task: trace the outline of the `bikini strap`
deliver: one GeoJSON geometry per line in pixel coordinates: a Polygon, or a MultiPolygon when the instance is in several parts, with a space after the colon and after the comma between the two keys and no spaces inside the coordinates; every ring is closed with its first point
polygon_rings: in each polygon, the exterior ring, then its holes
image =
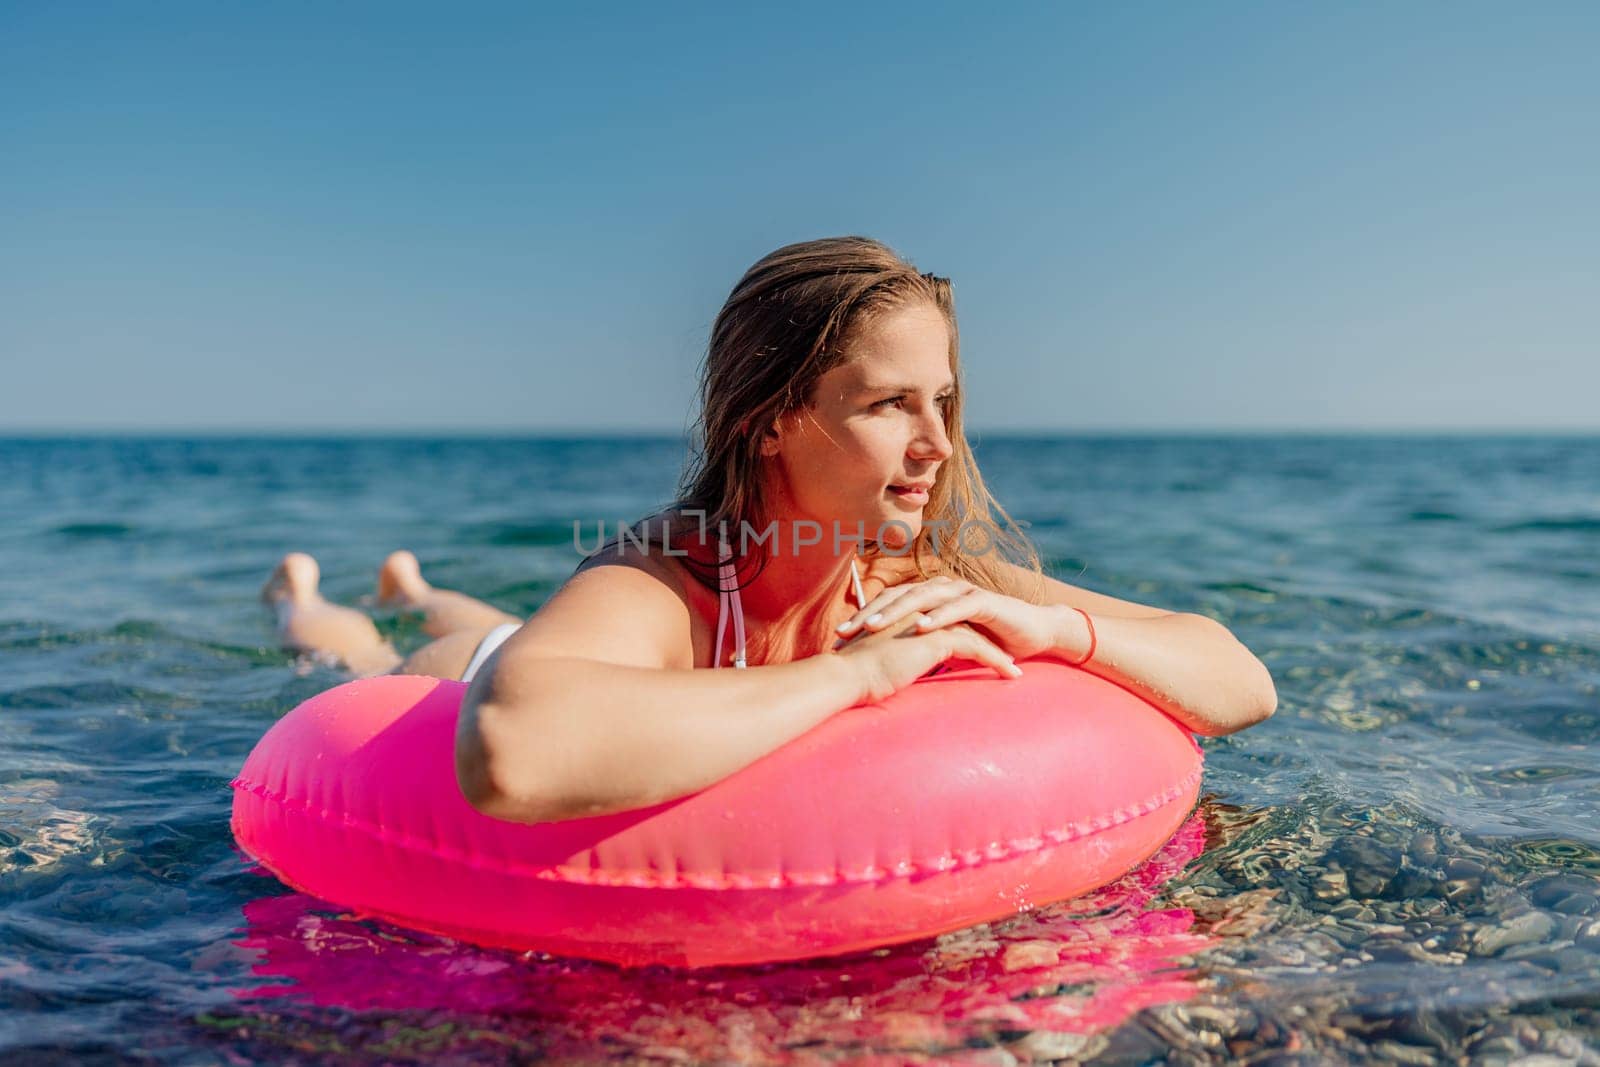
{"type": "Polygon", "coordinates": [[[735,644],[734,667],[740,669],[746,668],[746,638],[741,596],[738,584],[738,576],[725,540],[719,539],[719,611],[715,651],[712,665],[714,669],[722,666],[722,651],[727,627],[731,600],[735,644]]]}
{"type": "MultiPolygon", "coordinates": [[[[735,639],[734,668],[743,669],[747,666],[745,625],[737,572],[725,540],[719,539],[719,609],[715,651],[712,663],[713,668],[721,668],[723,646],[729,619],[731,602],[735,639]]],[[[850,564],[853,592],[859,608],[865,608],[865,598],[856,561],[852,557],[850,564]]]]}

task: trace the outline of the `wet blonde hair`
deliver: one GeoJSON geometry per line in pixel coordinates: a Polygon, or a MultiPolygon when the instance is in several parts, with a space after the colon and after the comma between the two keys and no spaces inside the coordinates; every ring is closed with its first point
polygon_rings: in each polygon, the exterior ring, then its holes
{"type": "MultiPolygon", "coordinates": [[[[694,428],[694,450],[679,488],[678,508],[702,511],[711,530],[725,523],[731,549],[740,551],[739,524],[746,521],[759,531],[770,513],[763,495],[761,440],[770,428],[810,406],[819,378],[848,359],[851,343],[865,327],[886,312],[923,303],[938,308],[948,327],[950,369],[957,383],[953,398],[945,407],[945,429],[954,451],[939,471],[924,512],[924,524],[909,551],[922,577],[943,574],[1037,602],[1043,589],[1038,551],[986,488],[963,430],[959,338],[950,279],[923,273],[877,240],[851,235],[782,246],[754,264],[739,281],[715,320],[700,377],[700,412],[694,428]],[[1033,579],[1019,583],[1002,561],[1022,567],[1033,579]],[[964,550],[962,541],[977,542],[975,554],[964,550]],[[936,530],[928,522],[943,519],[949,524],[936,530]]],[[[694,568],[698,580],[715,589],[714,568],[694,568]]],[[[770,554],[759,544],[756,575],[770,562],[770,554]]],[[[740,559],[741,583],[753,579],[740,559]]]]}

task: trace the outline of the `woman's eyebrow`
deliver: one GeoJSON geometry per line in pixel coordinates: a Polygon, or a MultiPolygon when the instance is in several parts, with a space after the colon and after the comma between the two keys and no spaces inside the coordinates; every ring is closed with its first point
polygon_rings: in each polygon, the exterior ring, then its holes
{"type": "MultiPolygon", "coordinates": [[[[906,393],[913,394],[921,392],[919,387],[911,385],[880,385],[864,384],[861,388],[862,392],[906,393]]],[[[956,382],[952,379],[937,388],[936,392],[942,392],[951,390],[955,388],[956,382]]]]}

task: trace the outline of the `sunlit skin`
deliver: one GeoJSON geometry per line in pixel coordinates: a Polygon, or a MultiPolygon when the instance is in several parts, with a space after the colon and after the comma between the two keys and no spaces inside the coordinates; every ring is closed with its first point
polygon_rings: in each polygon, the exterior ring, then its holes
{"type": "Polygon", "coordinates": [[[358,674],[401,673],[456,679],[464,671],[480,640],[497,625],[523,621],[483,602],[457,592],[434,588],[422,578],[416,558],[407,550],[390,553],[378,570],[375,593],[378,603],[422,615],[424,631],[437,638],[403,659],[381,635],[368,617],[357,610],[327,602],[319,592],[320,570],[312,556],[292,551],[279,562],[261,591],[262,599],[276,612],[280,642],[286,648],[336,659],[358,674]]]}
{"type": "MultiPolygon", "coordinates": [[[[921,530],[926,499],[888,488],[931,484],[953,451],[945,429],[945,411],[957,386],[950,371],[948,329],[942,313],[927,304],[916,304],[884,316],[858,338],[850,360],[821,378],[813,406],[798,423],[797,432],[785,434],[762,450],[778,459],[776,473],[795,516],[813,519],[827,528],[834,515],[849,530],[860,520],[870,532],[886,527],[885,546],[899,550],[908,536],[889,522],[902,522],[912,538],[921,530]]],[[[1060,642],[1060,612],[942,577],[931,581],[899,581],[890,588],[868,588],[869,602],[835,627],[837,647],[862,632],[886,630],[908,621],[921,632],[958,623],[979,624],[1015,660],[1050,651],[1060,642]]]]}
{"type": "MultiPolygon", "coordinates": [[[[938,309],[920,304],[883,314],[858,334],[846,362],[821,376],[809,406],[785,418],[764,436],[759,452],[767,459],[766,490],[782,541],[776,565],[767,567],[742,594],[745,611],[755,619],[811,629],[804,620],[826,614],[823,627],[787,642],[799,655],[820,651],[832,642],[823,636],[856,609],[848,598],[848,566],[856,547],[846,539],[835,553],[833,530],[850,539],[859,529],[872,539],[882,531],[887,549],[900,553],[921,528],[924,504],[889,487],[933,482],[952,453],[943,413],[955,386],[951,373],[948,329],[938,309]],[[813,522],[822,532],[820,543],[795,550],[796,523],[813,522]]],[[[863,584],[868,597],[916,573],[909,558],[885,555],[863,569],[863,584]]]]}
{"type": "MultiPolygon", "coordinates": [[[[810,405],[764,439],[761,454],[774,460],[769,479],[789,517],[829,524],[836,521],[850,529],[862,521],[869,536],[891,521],[906,524],[913,536],[921,527],[923,506],[889,491],[889,486],[933,482],[953,450],[945,430],[945,410],[957,387],[950,372],[948,329],[941,313],[922,304],[881,316],[856,339],[849,360],[821,377],[810,405]]],[[[888,541],[896,546],[904,539],[892,529],[888,541]]]]}

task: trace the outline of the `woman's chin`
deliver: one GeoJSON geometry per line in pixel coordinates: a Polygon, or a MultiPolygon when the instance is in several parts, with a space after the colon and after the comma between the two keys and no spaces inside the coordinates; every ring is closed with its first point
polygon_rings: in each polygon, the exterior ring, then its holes
{"type": "Polygon", "coordinates": [[[920,508],[915,511],[900,511],[880,517],[874,532],[880,544],[885,550],[897,553],[907,551],[922,529],[922,512],[920,508]]]}

